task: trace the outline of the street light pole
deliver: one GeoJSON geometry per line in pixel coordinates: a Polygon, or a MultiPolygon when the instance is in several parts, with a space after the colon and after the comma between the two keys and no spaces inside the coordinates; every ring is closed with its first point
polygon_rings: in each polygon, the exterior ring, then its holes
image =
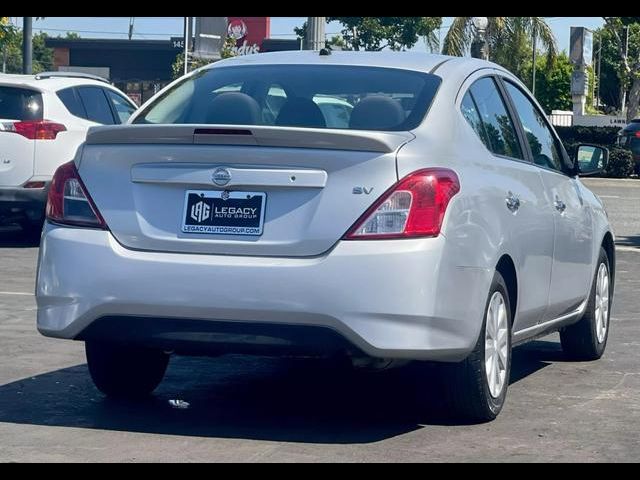
{"type": "Polygon", "coordinates": [[[536,82],[536,50],[537,38],[536,25],[534,22],[533,26],[532,41],[533,45],[532,62],[532,93],[535,98],[536,82]]]}
{"type": "Polygon", "coordinates": [[[486,37],[486,32],[488,25],[488,17],[473,17],[473,22],[475,29],[475,35],[474,40],[471,46],[471,53],[472,57],[481,59],[488,60],[488,53],[486,37]]]}
{"type": "Polygon", "coordinates": [[[191,35],[190,31],[191,17],[184,17],[184,75],[188,74],[188,56],[190,39],[191,35]]]}
{"type": "Polygon", "coordinates": [[[32,17],[23,17],[23,74],[31,74],[32,72],[32,17]]]}

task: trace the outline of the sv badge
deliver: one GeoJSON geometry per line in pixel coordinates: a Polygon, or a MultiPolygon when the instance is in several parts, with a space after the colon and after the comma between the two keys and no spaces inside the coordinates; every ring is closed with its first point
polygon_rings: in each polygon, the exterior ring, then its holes
{"type": "Polygon", "coordinates": [[[352,193],[356,195],[360,195],[363,194],[368,195],[373,191],[373,187],[368,187],[370,188],[364,187],[354,187],[352,191],[352,193]]]}

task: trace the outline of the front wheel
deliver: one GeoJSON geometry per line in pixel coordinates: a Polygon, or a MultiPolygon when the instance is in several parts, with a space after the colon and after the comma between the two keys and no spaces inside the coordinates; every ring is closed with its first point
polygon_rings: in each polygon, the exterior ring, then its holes
{"type": "Polygon", "coordinates": [[[609,260],[605,250],[601,248],[592,287],[585,312],[582,318],[579,322],[564,328],[560,332],[560,337],[563,350],[570,359],[577,360],[597,360],[602,356],[605,350],[609,331],[611,296],[611,281],[609,260]]]}
{"type": "Polygon", "coordinates": [[[85,348],[87,361],[90,374],[96,387],[107,396],[118,397],[140,397],[150,394],[159,384],[163,378],[168,364],[169,355],[159,350],[137,347],[123,346],[106,342],[86,341],[85,348]]]}
{"type": "Polygon", "coordinates": [[[449,404],[457,415],[472,421],[489,421],[495,419],[500,412],[505,402],[509,381],[511,365],[511,312],[507,287],[501,274],[496,272],[493,279],[486,305],[483,325],[476,346],[470,355],[463,362],[445,366],[449,370],[446,380],[449,404]]]}

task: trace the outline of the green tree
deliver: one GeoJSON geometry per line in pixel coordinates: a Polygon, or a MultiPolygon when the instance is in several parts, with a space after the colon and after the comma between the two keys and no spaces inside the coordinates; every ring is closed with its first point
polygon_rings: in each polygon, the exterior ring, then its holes
{"type": "MultiPolygon", "coordinates": [[[[236,43],[235,39],[232,37],[226,37],[220,52],[222,60],[236,55],[235,51],[236,43]]],[[[172,67],[172,78],[176,79],[184,75],[184,53],[182,52],[177,55],[172,67]]],[[[189,56],[190,71],[212,63],[211,59],[207,59],[197,58],[189,56]]]]}
{"type": "Polygon", "coordinates": [[[7,38],[13,30],[13,28],[9,21],[9,17],[0,17],[0,47],[2,47],[7,38]]]}
{"type": "MultiPolygon", "coordinates": [[[[379,51],[388,48],[395,51],[410,49],[423,37],[431,47],[437,44],[436,30],[441,26],[442,21],[441,17],[327,17],[327,22],[338,21],[342,26],[341,35],[332,39],[327,45],[337,45],[344,49],[355,50],[379,51]]],[[[300,38],[305,38],[307,26],[306,22],[302,27],[293,29],[300,38]]]]}
{"type": "MultiPolygon", "coordinates": [[[[525,80],[525,71],[527,64],[531,64],[533,34],[535,30],[538,50],[547,55],[547,65],[552,66],[558,53],[558,49],[552,30],[543,17],[488,17],[488,26],[486,33],[489,59],[503,66],[515,74],[529,85],[531,80],[525,80]]],[[[472,17],[456,17],[453,22],[444,40],[443,54],[462,56],[468,52],[476,36],[476,32],[472,17]]]]}
{"type": "MultiPolygon", "coordinates": [[[[560,53],[551,67],[548,63],[547,57],[539,57],[536,61],[536,98],[548,115],[553,110],[571,110],[572,106],[572,100],[570,91],[571,77],[573,70],[573,66],[565,53],[560,53]]],[[[530,60],[526,65],[523,71],[524,78],[531,79],[532,62],[530,60]]]]}
{"type": "MultiPolygon", "coordinates": [[[[7,73],[22,73],[22,32],[17,29],[12,29],[4,40],[4,46],[6,54],[6,67],[7,73]]],[[[38,73],[53,69],[53,49],[45,47],[45,41],[48,37],[46,33],[33,34],[33,73],[38,73]]]]}
{"type": "Polygon", "coordinates": [[[618,89],[619,93],[618,106],[624,105],[628,93],[627,119],[630,120],[637,117],[640,109],[640,23],[634,22],[634,17],[603,17],[605,21],[605,27],[599,31],[599,36],[602,40],[603,44],[601,68],[606,72],[614,72],[618,82],[618,89]],[[626,39],[627,27],[629,35],[628,49],[626,39]]]}

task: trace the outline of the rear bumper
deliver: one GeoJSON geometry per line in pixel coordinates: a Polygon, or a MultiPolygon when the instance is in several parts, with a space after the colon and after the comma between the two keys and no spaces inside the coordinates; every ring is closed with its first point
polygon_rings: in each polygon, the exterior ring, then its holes
{"type": "Polygon", "coordinates": [[[42,221],[44,218],[46,202],[50,184],[48,181],[43,189],[27,189],[20,187],[0,187],[0,225],[4,222],[12,222],[17,220],[24,219],[34,222],[42,221]]]}
{"type": "Polygon", "coordinates": [[[373,357],[455,361],[465,358],[475,345],[482,321],[484,307],[493,271],[458,267],[447,261],[445,238],[387,241],[340,242],[326,255],[310,258],[287,258],[199,255],[132,251],[122,247],[108,231],[68,228],[46,225],[42,239],[36,289],[38,330],[46,336],[71,339],[98,338],[139,343],[160,343],[168,349],[199,351],[207,343],[228,351],[242,351],[281,340],[294,347],[305,343],[283,334],[258,333],[254,328],[286,330],[308,327],[307,337],[320,339],[312,347],[321,349],[324,341],[316,328],[331,332],[359,351],[373,357]]]}

